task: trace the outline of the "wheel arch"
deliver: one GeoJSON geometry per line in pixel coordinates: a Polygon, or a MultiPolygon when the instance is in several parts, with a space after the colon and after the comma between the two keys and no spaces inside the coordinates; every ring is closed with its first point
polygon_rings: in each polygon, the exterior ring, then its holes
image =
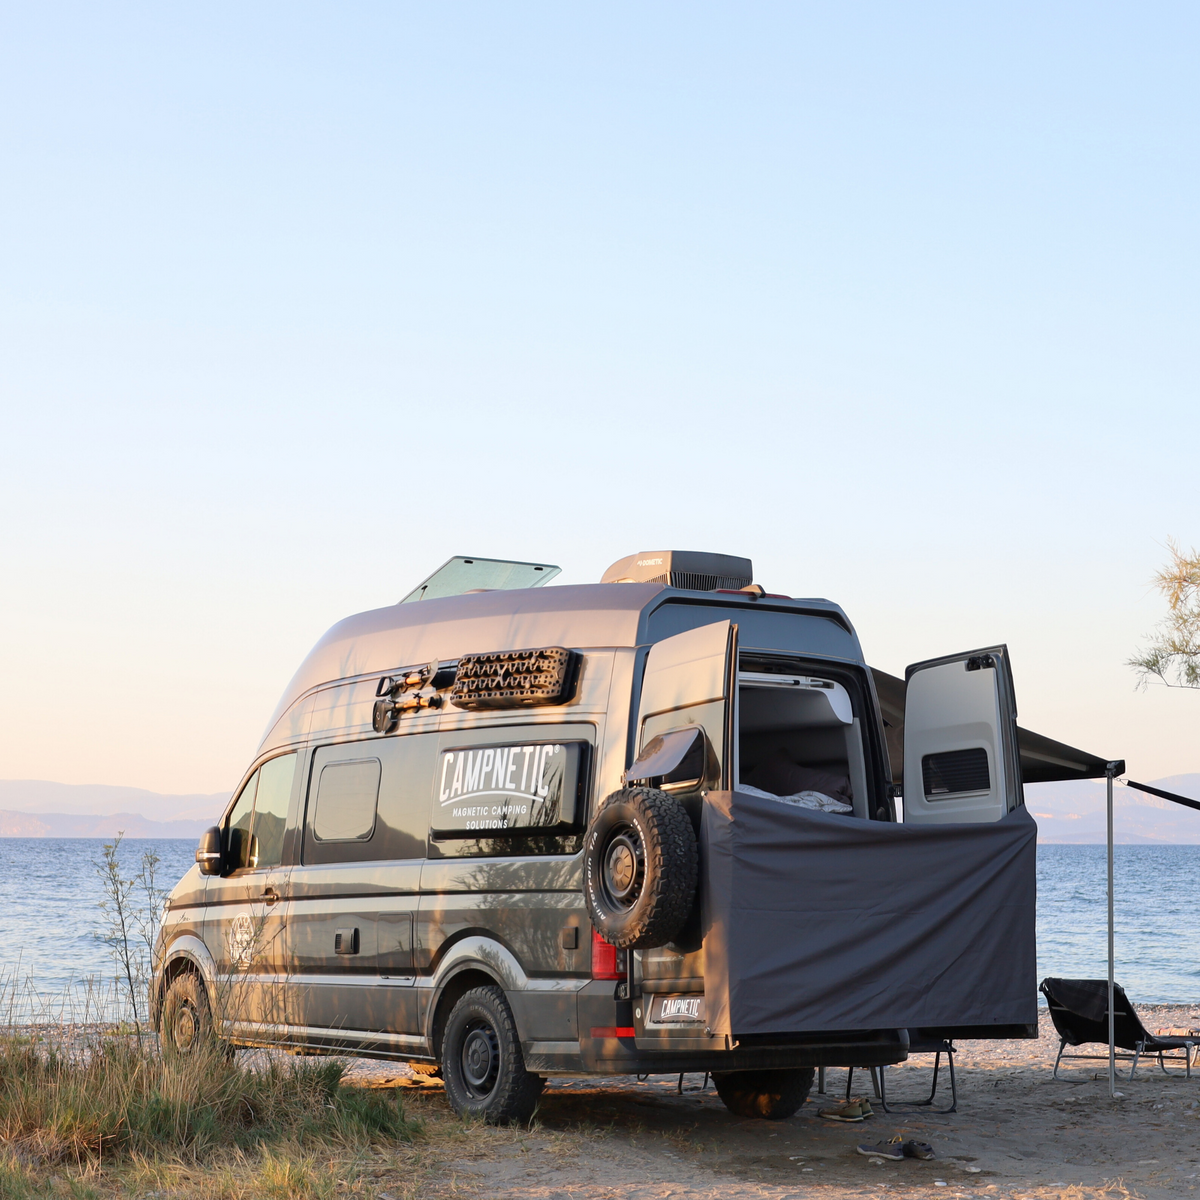
{"type": "Polygon", "coordinates": [[[211,998],[215,973],[215,965],[205,944],[197,937],[185,936],[172,943],[152,982],[150,1001],[151,1023],[155,1031],[159,1033],[162,1005],[168,988],[175,978],[188,971],[196,973],[211,998]]]}
{"type": "MultiPolygon", "coordinates": [[[[462,995],[476,987],[485,986],[499,986],[504,993],[516,1020],[517,1006],[511,1005],[510,993],[524,991],[529,978],[512,952],[492,939],[477,935],[460,940],[451,948],[440,965],[434,988],[434,997],[429,1010],[427,1035],[434,1058],[441,1062],[442,1036],[449,1013],[462,995]]],[[[518,1027],[518,1031],[523,1038],[525,1033],[518,1027]]]]}

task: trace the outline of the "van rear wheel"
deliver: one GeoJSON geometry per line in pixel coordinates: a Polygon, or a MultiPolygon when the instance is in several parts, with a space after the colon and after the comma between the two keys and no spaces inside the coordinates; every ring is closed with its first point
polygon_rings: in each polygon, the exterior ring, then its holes
{"type": "Polygon", "coordinates": [[[526,1071],[515,1022],[503,992],[498,986],[484,986],[467,991],[455,1004],[446,1023],[441,1052],[441,1072],[450,1106],[460,1115],[480,1116],[491,1125],[524,1124],[533,1116],[545,1079],[526,1071]]]}
{"type": "Polygon", "coordinates": [[[727,1108],[736,1115],[747,1118],[758,1118],[770,1120],[783,1120],[795,1114],[806,1101],[816,1075],[814,1068],[796,1068],[783,1070],[751,1070],[717,1073],[712,1076],[718,1095],[727,1108]]]}
{"type": "Polygon", "coordinates": [[[679,799],[655,788],[625,788],[609,796],[588,830],[584,856],[584,895],[590,918],[599,935],[618,949],[646,949],[665,945],[679,935],[693,909],[698,877],[698,849],[692,822],[679,799]]]}

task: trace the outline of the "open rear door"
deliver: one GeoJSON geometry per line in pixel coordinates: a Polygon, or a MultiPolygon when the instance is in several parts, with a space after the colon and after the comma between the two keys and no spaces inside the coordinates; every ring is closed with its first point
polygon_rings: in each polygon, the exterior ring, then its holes
{"type": "Polygon", "coordinates": [[[906,824],[997,821],[1023,802],[1013,683],[1006,645],[917,663],[907,668],[904,727],[904,819],[906,824]]]}
{"type": "Polygon", "coordinates": [[[729,787],[736,783],[736,741],[734,737],[736,700],[737,625],[725,620],[684,632],[652,645],[646,661],[639,706],[636,745],[638,755],[657,736],[690,726],[701,726],[720,761],[721,781],[711,780],[710,785],[729,787]]]}

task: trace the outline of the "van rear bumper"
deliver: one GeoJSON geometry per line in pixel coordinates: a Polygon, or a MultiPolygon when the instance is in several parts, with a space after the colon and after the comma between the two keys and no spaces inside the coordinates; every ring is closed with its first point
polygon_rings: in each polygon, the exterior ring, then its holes
{"type": "Polygon", "coordinates": [[[749,1044],[735,1041],[733,1048],[696,1051],[648,1051],[639,1049],[632,1038],[583,1038],[580,1043],[582,1064],[585,1071],[598,1074],[630,1074],[726,1071],[834,1066],[845,1067],[865,1067],[889,1065],[904,1061],[908,1053],[908,1040],[905,1031],[866,1031],[837,1041],[808,1040],[814,1035],[797,1035],[767,1044],[749,1044]]]}
{"type": "MultiPolygon", "coordinates": [[[[610,988],[591,984],[582,989],[578,996],[580,1060],[583,1071],[600,1074],[665,1073],[833,1066],[873,1067],[900,1063],[909,1056],[908,1030],[805,1031],[727,1039],[696,1027],[645,1028],[642,1001],[615,1001],[610,988]]],[[[555,1070],[548,1061],[542,1069],[555,1070]]]]}

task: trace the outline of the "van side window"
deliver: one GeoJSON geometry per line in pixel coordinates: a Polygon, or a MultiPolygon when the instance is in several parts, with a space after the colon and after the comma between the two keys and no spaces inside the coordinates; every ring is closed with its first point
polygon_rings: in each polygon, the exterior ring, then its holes
{"type": "Polygon", "coordinates": [[[257,864],[259,868],[277,866],[281,863],[284,837],[297,757],[294,752],[273,758],[260,767],[257,793],[254,809],[253,835],[257,845],[257,864]]]}
{"type": "Polygon", "coordinates": [[[360,740],[317,747],[312,758],[301,860],[306,864],[424,859],[426,851],[429,790],[436,756],[437,735],[421,733],[360,740]]]}
{"type": "Polygon", "coordinates": [[[251,841],[251,829],[256,791],[260,772],[256,770],[244,786],[228,818],[227,855],[230,870],[240,870],[252,866],[251,841]]]}
{"type": "Polygon", "coordinates": [[[318,841],[368,840],[374,831],[381,773],[381,762],[375,758],[354,761],[331,763],[321,768],[312,820],[313,834],[318,841]]]}
{"type": "Polygon", "coordinates": [[[541,725],[511,726],[441,734],[434,774],[430,815],[431,857],[560,855],[576,853],[582,844],[594,735],[592,726],[541,725]]]}

